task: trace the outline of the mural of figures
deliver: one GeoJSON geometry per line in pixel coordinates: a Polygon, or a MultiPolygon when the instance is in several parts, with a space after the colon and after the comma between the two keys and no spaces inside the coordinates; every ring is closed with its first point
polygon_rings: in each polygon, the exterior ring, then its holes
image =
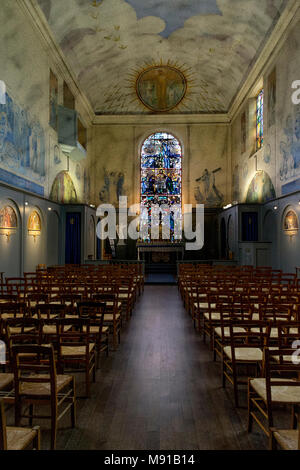
{"type": "Polygon", "coordinates": [[[7,114],[3,110],[0,114],[0,162],[2,163],[6,162],[6,163],[9,168],[13,168],[17,167],[19,162],[19,158],[16,147],[12,142],[10,137],[12,133],[12,130],[9,123],[7,114]]]}
{"type": "Polygon", "coordinates": [[[294,161],[292,156],[289,152],[286,142],[281,141],[280,144],[280,152],[282,159],[282,160],[279,172],[281,182],[282,181],[284,181],[290,178],[294,175],[294,161]]]}
{"type": "Polygon", "coordinates": [[[283,228],[286,233],[290,235],[296,234],[299,228],[298,219],[297,215],[293,210],[289,210],[286,214],[284,218],[284,221],[283,228]]]}
{"type": "Polygon", "coordinates": [[[294,167],[298,169],[299,167],[300,169],[300,107],[299,105],[296,109],[295,115],[294,128],[294,138],[291,147],[291,151],[294,161],[294,167]]]}
{"type": "Polygon", "coordinates": [[[44,131],[37,119],[32,119],[27,111],[21,109],[6,93],[6,103],[0,105],[0,180],[26,190],[44,195],[45,169],[45,136],[44,131]]]}
{"type": "Polygon", "coordinates": [[[284,133],[286,137],[286,141],[281,141],[280,146],[281,159],[280,174],[280,180],[284,181],[289,179],[300,174],[300,107],[295,105],[295,111],[294,116],[289,115],[286,120],[286,126],[284,129],[284,133]]]}
{"type": "Polygon", "coordinates": [[[143,71],[138,77],[136,84],[137,95],[144,105],[154,111],[162,112],[170,110],[177,106],[185,96],[187,85],[185,77],[181,71],[173,67],[166,65],[162,65],[160,66],[152,66],[143,71]]]}
{"type": "Polygon", "coordinates": [[[246,199],[246,203],[263,203],[271,199],[276,198],[276,193],[272,181],[270,177],[266,172],[262,171],[257,171],[248,188],[246,199]]]}
{"type": "Polygon", "coordinates": [[[87,169],[84,169],[84,199],[86,203],[89,203],[91,194],[91,180],[90,175],[87,169]]]}
{"type": "Polygon", "coordinates": [[[57,145],[55,145],[54,148],[54,164],[58,165],[59,164],[61,163],[60,152],[59,146],[57,145]]]}
{"type": "Polygon", "coordinates": [[[103,169],[104,177],[104,184],[100,190],[99,194],[99,198],[100,202],[105,203],[118,204],[119,197],[126,195],[124,183],[125,181],[125,176],[124,172],[116,171],[109,171],[105,168],[103,169]]]}
{"type": "Polygon", "coordinates": [[[270,144],[268,144],[265,146],[263,159],[266,164],[269,164],[271,160],[271,148],[270,144]]]}
{"type": "Polygon", "coordinates": [[[269,128],[275,124],[276,120],[276,69],[274,69],[271,73],[268,78],[268,126],[269,128]]]}
{"type": "Polygon", "coordinates": [[[45,154],[43,154],[41,146],[44,133],[42,128],[38,122],[33,122],[30,140],[31,145],[30,146],[30,166],[34,173],[38,174],[45,177],[45,154]]]}
{"type": "Polygon", "coordinates": [[[53,129],[57,130],[57,117],[58,95],[58,82],[57,78],[54,73],[50,69],[50,82],[49,103],[49,123],[50,125],[53,129]]]}
{"type": "Polygon", "coordinates": [[[242,172],[244,180],[247,176],[248,174],[248,164],[246,161],[243,166],[242,172]]]}
{"type": "Polygon", "coordinates": [[[17,216],[15,210],[10,206],[4,206],[0,211],[0,229],[7,228],[11,228],[16,229],[18,225],[17,220],[17,216]]]}
{"type": "Polygon", "coordinates": [[[28,225],[27,227],[29,232],[40,232],[42,228],[40,215],[39,215],[37,211],[33,211],[30,215],[28,221],[28,225]]]}
{"type": "Polygon", "coordinates": [[[61,171],[56,177],[53,183],[50,195],[50,199],[56,202],[64,204],[77,203],[77,196],[73,181],[67,171],[61,171]]]}
{"type": "Polygon", "coordinates": [[[198,184],[195,189],[195,199],[198,204],[204,204],[209,207],[221,206],[224,200],[224,195],[217,189],[215,181],[215,175],[222,169],[219,168],[212,171],[208,171],[208,169],[205,169],[201,177],[200,177],[195,180],[198,184]]]}
{"type": "Polygon", "coordinates": [[[238,201],[239,199],[239,167],[240,166],[236,165],[233,172],[233,178],[232,182],[233,190],[233,199],[234,201],[238,201]]]}
{"type": "Polygon", "coordinates": [[[246,112],[243,112],[241,118],[241,153],[245,153],[246,151],[247,134],[246,127],[246,112]]]}
{"type": "Polygon", "coordinates": [[[76,170],[75,172],[77,180],[79,180],[80,182],[81,178],[81,167],[79,163],[76,166],[76,170]]]}

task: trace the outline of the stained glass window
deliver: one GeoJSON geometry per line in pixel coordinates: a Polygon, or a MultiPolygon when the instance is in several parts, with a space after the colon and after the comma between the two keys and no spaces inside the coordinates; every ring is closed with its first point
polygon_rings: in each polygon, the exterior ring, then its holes
{"type": "Polygon", "coordinates": [[[264,90],[261,90],[257,97],[256,104],[256,149],[259,150],[263,145],[263,121],[264,101],[264,90]]]}
{"type": "MultiPolygon", "coordinates": [[[[174,241],[174,220],[175,214],[172,210],[172,206],[181,206],[182,182],[182,150],[179,141],[171,134],[164,132],[157,132],[146,139],[143,144],[141,154],[141,208],[142,218],[141,223],[148,225],[148,237],[144,237],[144,240],[150,240],[151,214],[152,207],[168,206],[169,216],[170,241],[174,241]]],[[[165,216],[161,212],[160,219],[165,216]]]]}

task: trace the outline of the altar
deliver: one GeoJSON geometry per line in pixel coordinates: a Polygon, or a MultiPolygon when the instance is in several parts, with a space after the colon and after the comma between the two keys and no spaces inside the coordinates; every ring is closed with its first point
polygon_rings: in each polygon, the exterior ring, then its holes
{"type": "Polygon", "coordinates": [[[184,254],[184,242],[154,241],[149,242],[137,242],[138,260],[146,261],[146,254],[149,253],[154,263],[157,262],[170,263],[170,254],[174,253],[176,257],[176,261],[183,260],[184,254]]]}

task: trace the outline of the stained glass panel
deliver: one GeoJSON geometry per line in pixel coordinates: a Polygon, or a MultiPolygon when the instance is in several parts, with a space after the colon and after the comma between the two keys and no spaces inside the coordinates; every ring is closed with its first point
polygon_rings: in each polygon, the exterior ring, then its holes
{"type": "Polygon", "coordinates": [[[261,91],[257,97],[256,106],[256,147],[258,151],[263,145],[263,122],[264,102],[264,90],[261,90],[261,91]]]}
{"type": "MultiPolygon", "coordinates": [[[[148,137],[142,146],[141,159],[141,224],[149,225],[148,238],[150,241],[151,212],[154,206],[160,207],[164,205],[168,206],[170,213],[169,221],[170,229],[170,240],[174,241],[174,217],[172,211],[172,206],[177,205],[181,206],[182,180],[182,150],[179,141],[171,134],[162,132],[158,132],[148,137]],[[142,211],[145,207],[147,210],[142,211]]],[[[164,210],[159,220],[164,216],[164,210]]]]}

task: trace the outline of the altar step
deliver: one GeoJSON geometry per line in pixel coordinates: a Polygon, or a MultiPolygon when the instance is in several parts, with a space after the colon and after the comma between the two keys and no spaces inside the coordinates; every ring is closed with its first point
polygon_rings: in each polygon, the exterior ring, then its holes
{"type": "Polygon", "coordinates": [[[157,263],[146,263],[145,266],[145,272],[151,274],[149,273],[164,274],[170,274],[175,275],[176,273],[176,266],[175,264],[157,263]]]}
{"type": "Polygon", "coordinates": [[[148,273],[150,274],[146,274],[145,280],[145,284],[159,284],[174,285],[177,283],[176,276],[172,274],[166,273],[148,273]]]}

